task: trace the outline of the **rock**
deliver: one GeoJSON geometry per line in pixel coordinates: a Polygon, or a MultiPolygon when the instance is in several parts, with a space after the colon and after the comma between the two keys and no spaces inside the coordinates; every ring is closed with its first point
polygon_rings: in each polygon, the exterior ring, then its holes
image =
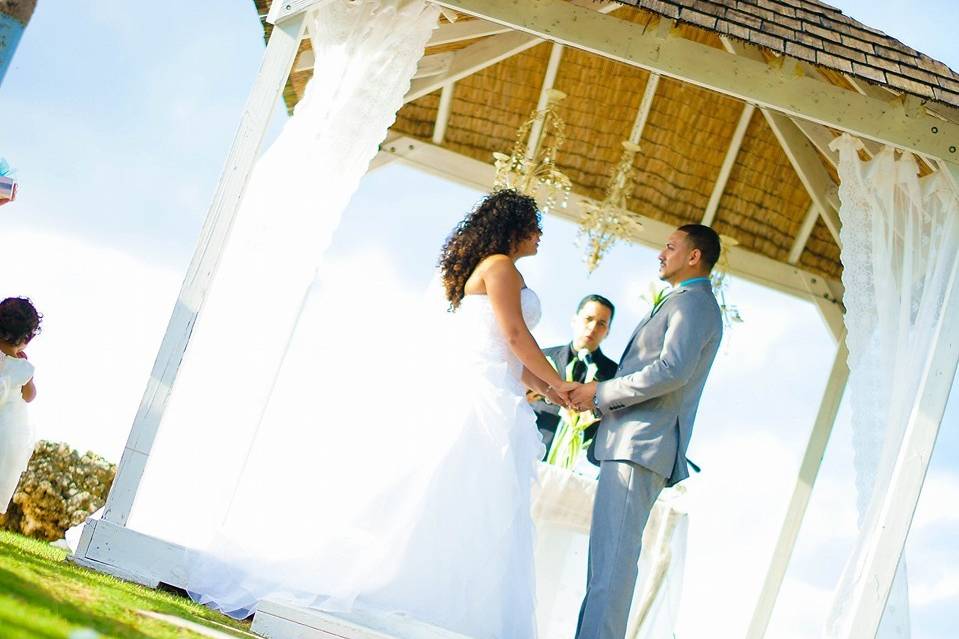
{"type": "Polygon", "coordinates": [[[40,440],[36,446],[27,468],[21,478],[6,515],[0,515],[0,527],[43,540],[52,541],[61,539],[67,529],[78,524],[103,505],[116,472],[116,466],[92,452],[81,454],[66,444],[40,440]]]}

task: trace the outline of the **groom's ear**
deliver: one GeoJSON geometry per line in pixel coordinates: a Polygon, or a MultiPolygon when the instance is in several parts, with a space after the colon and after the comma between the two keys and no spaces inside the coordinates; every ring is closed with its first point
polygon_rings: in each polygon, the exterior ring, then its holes
{"type": "Polygon", "coordinates": [[[698,248],[693,248],[689,254],[688,261],[689,265],[694,266],[698,266],[702,264],[702,251],[698,248]]]}

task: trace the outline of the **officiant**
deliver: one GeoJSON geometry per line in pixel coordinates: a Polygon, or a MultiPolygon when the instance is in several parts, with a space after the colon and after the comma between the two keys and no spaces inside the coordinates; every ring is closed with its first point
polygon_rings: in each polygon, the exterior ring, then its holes
{"type": "MultiPolygon", "coordinates": [[[[565,378],[567,366],[574,361],[571,381],[584,382],[589,363],[594,363],[597,368],[595,376],[596,381],[605,381],[615,376],[618,365],[601,351],[600,345],[609,333],[615,310],[611,301],[601,295],[590,294],[580,301],[572,321],[573,336],[571,342],[547,348],[543,351],[555,364],[560,375],[565,378]]],[[[537,426],[541,433],[548,452],[560,421],[558,405],[548,403],[539,395],[530,395],[532,405],[537,417],[537,426]]],[[[593,440],[598,429],[598,421],[584,430],[584,441],[593,440]]],[[[587,458],[593,465],[599,465],[594,455],[594,447],[591,443],[587,450],[587,458]]]]}

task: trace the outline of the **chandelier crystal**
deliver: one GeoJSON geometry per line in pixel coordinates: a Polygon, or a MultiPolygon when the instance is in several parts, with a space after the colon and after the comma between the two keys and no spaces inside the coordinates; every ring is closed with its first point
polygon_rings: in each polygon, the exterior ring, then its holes
{"type": "Polygon", "coordinates": [[[588,272],[592,274],[610,248],[619,241],[632,242],[635,236],[644,228],[637,218],[629,212],[627,204],[635,184],[634,158],[640,150],[640,146],[630,141],[622,141],[624,150],[611,178],[603,202],[583,201],[584,213],[580,223],[579,235],[586,251],[585,260],[588,272]]]}
{"type": "Polygon", "coordinates": [[[729,236],[720,234],[720,241],[721,250],[719,259],[711,274],[711,282],[714,294],[719,304],[724,324],[728,327],[735,323],[740,323],[744,321],[737,306],[728,303],[726,299],[726,291],[728,284],[728,249],[739,244],[737,240],[729,236]]]}
{"type": "Polygon", "coordinates": [[[528,119],[518,129],[510,155],[494,152],[496,173],[493,186],[493,191],[511,188],[537,199],[541,202],[543,211],[547,212],[557,207],[566,208],[572,185],[570,179],[555,166],[558,150],[566,140],[565,123],[557,112],[557,104],[567,96],[562,91],[552,89],[547,92],[546,106],[541,110],[534,110],[528,119]],[[531,135],[535,137],[535,141],[530,140],[531,135]]]}

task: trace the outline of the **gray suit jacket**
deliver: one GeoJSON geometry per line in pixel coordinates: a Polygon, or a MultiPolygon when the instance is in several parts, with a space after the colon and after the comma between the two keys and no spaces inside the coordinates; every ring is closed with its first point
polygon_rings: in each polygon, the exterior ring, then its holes
{"type": "Polygon", "coordinates": [[[616,377],[597,386],[596,404],[602,418],[597,437],[595,456],[600,460],[623,460],[635,462],[665,477],[669,487],[689,476],[685,457],[703,387],[719,346],[723,330],[721,313],[708,281],[699,281],[675,290],[637,326],[620,361],[616,377]]]}

